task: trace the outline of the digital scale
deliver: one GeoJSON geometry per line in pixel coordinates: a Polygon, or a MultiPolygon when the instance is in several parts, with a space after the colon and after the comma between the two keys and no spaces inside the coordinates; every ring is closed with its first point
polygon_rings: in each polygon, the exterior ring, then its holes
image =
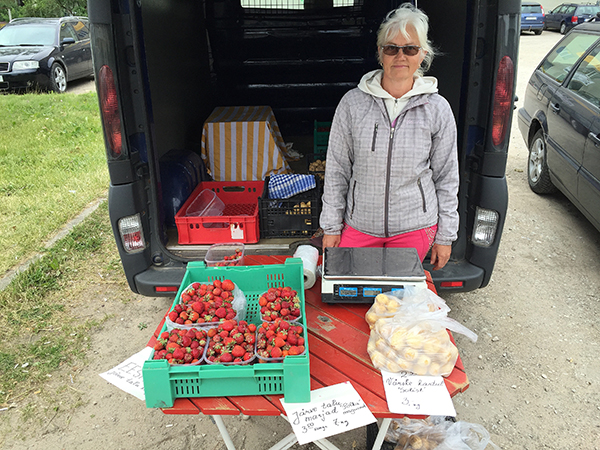
{"type": "Polygon", "coordinates": [[[321,282],[322,300],[326,303],[371,303],[378,294],[413,286],[417,288],[427,289],[427,285],[425,273],[417,252],[415,248],[351,248],[329,247],[324,250],[321,282]]]}

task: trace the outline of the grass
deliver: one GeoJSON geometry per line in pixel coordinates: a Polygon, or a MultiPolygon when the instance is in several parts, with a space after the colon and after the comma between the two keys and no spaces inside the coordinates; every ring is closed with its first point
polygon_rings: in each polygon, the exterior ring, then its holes
{"type": "MultiPolygon", "coordinates": [[[[77,215],[91,202],[105,194],[109,180],[96,92],[83,94],[46,94],[0,95],[0,129],[2,133],[0,144],[0,245],[5,255],[0,261],[0,276],[17,264],[43,248],[43,242],[53,235],[69,220],[77,215]]],[[[47,274],[32,274],[45,283],[47,274]]]]}
{"type": "Polygon", "coordinates": [[[124,278],[108,217],[107,205],[105,201],[99,208],[44,254],[25,271],[16,276],[8,287],[0,293],[0,340],[3,344],[0,350],[0,405],[6,405],[36,390],[62,365],[84,360],[89,344],[88,336],[91,329],[102,322],[103,318],[83,318],[77,313],[78,309],[86,312],[85,297],[77,290],[77,286],[92,284],[85,277],[102,272],[104,277],[124,278]]]}

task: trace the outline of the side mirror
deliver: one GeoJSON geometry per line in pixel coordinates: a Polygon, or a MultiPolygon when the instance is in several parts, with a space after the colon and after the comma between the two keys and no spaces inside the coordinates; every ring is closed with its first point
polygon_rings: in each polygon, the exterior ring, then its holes
{"type": "Polygon", "coordinates": [[[76,42],[74,38],[64,38],[61,42],[61,46],[64,46],[74,44],[76,42]]]}

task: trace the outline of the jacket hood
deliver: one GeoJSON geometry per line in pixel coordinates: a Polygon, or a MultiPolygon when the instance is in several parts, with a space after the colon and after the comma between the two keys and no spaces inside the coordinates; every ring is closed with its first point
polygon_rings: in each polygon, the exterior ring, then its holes
{"type": "Polygon", "coordinates": [[[381,81],[383,73],[383,69],[376,69],[364,75],[360,81],[358,87],[362,91],[375,97],[383,99],[389,114],[391,120],[393,121],[405,107],[411,97],[424,94],[432,94],[438,92],[438,82],[436,78],[431,76],[415,77],[413,88],[401,97],[397,99],[385,90],[381,85],[381,81]]]}

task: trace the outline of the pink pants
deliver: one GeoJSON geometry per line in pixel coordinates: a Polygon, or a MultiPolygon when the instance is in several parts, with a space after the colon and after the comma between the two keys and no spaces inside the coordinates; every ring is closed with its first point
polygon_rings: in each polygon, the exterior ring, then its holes
{"type": "Polygon", "coordinates": [[[409,232],[386,238],[375,237],[361,232],[345,224],[345,227],[341,234],[339,247],[388,247],[415,248],[422,263],[433,244],[437,229],[437,225],[430,227],[409,232]]]}

